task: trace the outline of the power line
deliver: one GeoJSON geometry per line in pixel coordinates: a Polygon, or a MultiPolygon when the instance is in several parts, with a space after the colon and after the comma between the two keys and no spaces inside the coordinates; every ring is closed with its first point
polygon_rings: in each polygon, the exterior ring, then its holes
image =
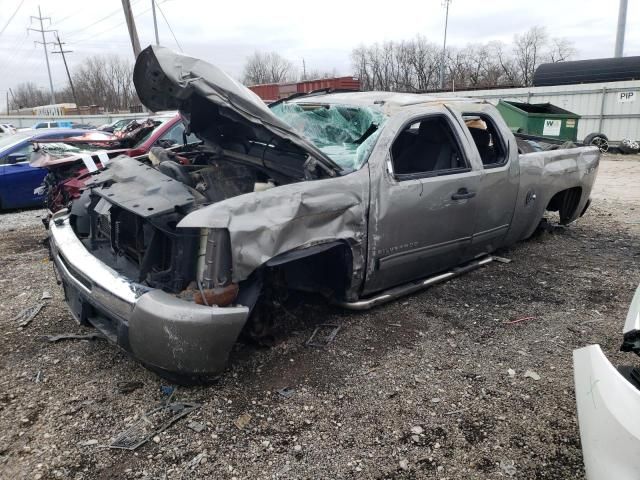
{"type": "Polygon", "coordinates": [[[82,8],[77,9],[68,15],[56,21],[53,25],[57,26],[80,13],[84,12],[86,8],[86,7],[82,8]]]}
{"type": "MultiPolygon", "coordinates": [[[[74,36],[89,29],[94,26],[122,12],[122,9],[118,9],[105,16],[82,28],[72,31],[67,34],[70,36],[74,36]]],[[[131,2],[133,6],[141,0],[134,0],[131,2]]],[[[123,23],[122,21],[119,25],[123,23]]]]}
{"type": "MultiPolygon", "coordinates": [[[[87,36],[80,39],[73,39],[67,43],[79,46],[79,44],[86,45],[86,42],[98,36],[111,31],[125,24],[127,22],[123,20],[114,25],[96,33],[91,33],[93,34],[87,36]]],[[[134,15],[134,18],[138,18],[143,15],[151,11],[151,8],[147,8],[141,12],[134,15]]],[[[161,3],[156,1],[156,7],[161,3]]]]}
{"type": "Polygon", "coordinates": [[[25,0],[21,0],[17,7],[4,26],[0,31],[0,35],[2,35],[11,22],[22,6],[25,0]]]}
{"type": "Polygon", "coordinates": [[[161,8],[159,3],[155,4],[162,15],[177,45],[181,52],[183,52],[183,50],[174,33],[162,9],[161,8]]]}

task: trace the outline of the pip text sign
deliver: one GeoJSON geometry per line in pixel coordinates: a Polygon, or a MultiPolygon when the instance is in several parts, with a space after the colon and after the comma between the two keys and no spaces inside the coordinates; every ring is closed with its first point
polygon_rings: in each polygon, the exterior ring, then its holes
{"type": "Polygon", "coordinates": [[[634,102],[637,97],[639,92],[635,91],[620,91],[622,92],[617,92],[617,99],[619,103],[625,103],[634,102]]]}

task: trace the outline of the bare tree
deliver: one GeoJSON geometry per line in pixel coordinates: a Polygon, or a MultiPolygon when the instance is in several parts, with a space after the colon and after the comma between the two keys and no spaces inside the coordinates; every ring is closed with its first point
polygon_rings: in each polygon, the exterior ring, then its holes
{"type": "Polygon", "coordinates": [[[295,69],[293,63],[283,57],[275,52],[264,53],[257,51],[247,59],[244,67],[243,76],[243,82],[248,85],[252,85],[270,83],[278,83],[295,79],[295,69]]]}
{"type": "Polygon", "coordinates": [[[522,84],[528,86],[532,84],[533,76],[537,66],[545,60],[545,55],[544,50],[548,42],[548,36],[545,28],[536,26],[532,28],[523,34],[514,36],[514,45],[513,50],[515,61],[518,67],[520,78],[522,84]]]}
{"type": "MultiPolygon", "coordinates": [[[[534,27],[528,31],[514,37],[514,44],[508,45],[498,42],[476,45],[469,45],[463,48],[448,48],[445,56],[446,88],[476,88],[500,86],[513,86],[530,85],[536,68],[543,62],[567,60],[576,53],[571,42],[565,39],[555,39],[549,40],[545,29],[541,27],[534,27]]],[[[359,76],[362,90],[425,91],[439,89],[438,77],[442,56],[441,48],[423,37],[418,36],[413,40],[397,42],[386,42],[382,44],[362,45],[353,50],[351,57],[355,75],[359,76]]]]}
{"type": "Polygon", "coordinates": [[[565,38],[553,38],[550,43],[549,48],[548,57],[549,55],[548,61],[555,63],[567,60],[576,55],[576,50],[572,42],[565,38]]]}
{"type": "MultiPolygon", "coordinates": [[[[89,58],[72,72],[72,76],[78,100],[81,106],[96,105],[110,111],[128,110],[130,106],[139,104],[133,83],[133,64],[129,61],[117,56],[101,56],[89,58]]],[[[19,85],[14,90],[15,100],[13,108],[31,107],[49,104],[49,95],[30,81],[19,85]]],[[[76,102],[69,86],[56,92],[56,97],[60,103],[71,103],[76,102]]]]}
{"type": "Polygon", "coordinates": [[[111,55],[111,56],[90,57],[78,68],[73,72],[73,79],[79,102],[83,105],[97,105],[109,110],[118,110],[127,109],[133,104],[137,104],[138,102],[133,83],[133,64],[121,57],[111,55]]]}
{"type": "Polygon", "coordinates": [[[13,90],[14,94],[13,96],[14,100],[11,107],[13,109],[18,109],[39,106],[48,104],[50,101],[50,95],[45,90],[40,88],[34,82],[26,82],[18,85],[13,90]]]}

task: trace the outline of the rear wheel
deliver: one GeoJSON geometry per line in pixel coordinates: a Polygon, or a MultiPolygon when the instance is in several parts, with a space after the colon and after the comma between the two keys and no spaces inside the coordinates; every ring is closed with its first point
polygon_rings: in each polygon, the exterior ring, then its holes
{"type": "Polygon", "coordinates": [[[585,138],[583,142],[585,145],[596,146],[600,149],[601,152],[607,152],[609,148],[608,138],[605,134],[599,133],[589,133],[585,138]]]}

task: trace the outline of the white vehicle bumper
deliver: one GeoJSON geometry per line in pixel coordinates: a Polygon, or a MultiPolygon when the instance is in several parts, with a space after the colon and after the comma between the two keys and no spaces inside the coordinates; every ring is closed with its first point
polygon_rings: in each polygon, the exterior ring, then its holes
{"type": "Polygon", "coordinates": [[[640,480],[640,391],[612,365],[603,353],[599,345],[592,345],[573,351],[575,389],[581,440],[586,474],[588,480],[640,480]]]}

